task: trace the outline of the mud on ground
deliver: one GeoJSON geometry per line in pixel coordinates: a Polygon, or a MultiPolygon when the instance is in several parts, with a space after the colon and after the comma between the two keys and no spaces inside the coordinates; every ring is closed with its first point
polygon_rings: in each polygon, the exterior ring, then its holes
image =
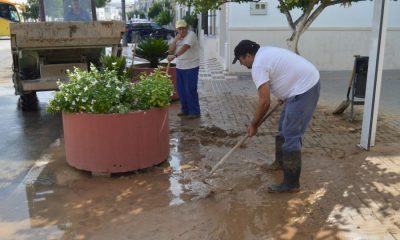
{"type": "MultiPolygon", "coordinates": [[[[208,123],[206,119],[190,120],[176,117],[177,107],[171,106],[171,154],[167,161],[155,167],[125,174],[116,174],[109,178],[93,177],[88,173],[72,169],[63,161],[50,162],[34,183],[26,186],[15,199],[25,195],[29,214],[28,223],[11,209],[4,211],[13,222],[0,223],[7,228],[0,229],[0,235],[17,239],[226,239],[234,240],[251,239],[361,239],[370,236],[386,236],[389,230],[397,231],[400,227],[399,208],[399,174],[398,157],[395,153],[398,145],[379,146],[369,153],[350,143],[359,136],[359,124],[340,117],[334,117],[322,108],[318,110],[319,121],[331,122],[335,127],[313,124],[304,139],[302,181],[302,191],[297,194],[267,194],[266,185],[282,180],[281,172],[268,172],[265,167],[274,160],[274,130],[264,131],[235,152],[215,174],[204,181],[211,168],[231,149],[245,132],[226,129],[208,123]],[[390,184],[396,187],[398,193],[389,191],[390,184]],[[382,156],[382,152],[394,154],[382,156]]],[[[65,159],[62,144],[54,146],[52,159],[65,159]]],[[[268,121],[267,127],[277,123],[268,121]]],[[[392,125],[382,129],[392,129],[392,125]]]]}

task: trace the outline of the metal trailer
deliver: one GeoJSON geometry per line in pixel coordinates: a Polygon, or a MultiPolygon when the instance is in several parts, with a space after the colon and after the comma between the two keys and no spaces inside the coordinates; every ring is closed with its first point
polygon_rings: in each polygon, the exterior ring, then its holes
{"type": "MultiPolygon", "coordinates": [[[[36,92],[41,91],[58,90],[57,81],[69,81],[65,71],[71,70],[75,67],[88,70],[90,62],[99,66],[100,58],[105,52],[105,47],[112,47],[112,55],[119,55],[121,51],[120,42],[125,29],[125,23],[120,21],[96,21],[96,13],[93,9],[94,4],[94,0],[90,0],[92,5],[92,21],[52,21],[46,22],[44,2],[47,0],[40,0],[40,8],[41,22],[12,23],[10,26],[11,38],[11,48],[13,60],[13,80],[16,95],[20,95],[19,102],[20,106],[23,111],[30,111],[37,110],[38,102],[36,92]]],[[[58,0],[63,2],[64,7],[67,1],[71,2],[71,0],[58,0]]]]}

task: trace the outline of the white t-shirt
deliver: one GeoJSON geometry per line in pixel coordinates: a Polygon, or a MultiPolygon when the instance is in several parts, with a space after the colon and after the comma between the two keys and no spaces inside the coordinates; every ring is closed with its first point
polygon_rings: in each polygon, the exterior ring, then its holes
{"type": "Polygon", "coordinates": [[[184,53],[176,58],[176,68],[181,69],[191,69],[199,66],[200,62],[199,55],[199,44],[196,36],[194,32],[189,30],[187,34],[182,40],[178,40],[176,43],[176,51],[178,51],[182,46],[186,44],[190,46],[190,48],[184,53]]]}
{"type": "Polygon", "coordinates": [[[311,88],[318,82],[320,77],[319,72],[314,65],[304,58],[303,57],[285,49],[266,46],[268,47],[260,47],[255,56],[251,71],[253,80],[258,90],[258,88],[264,83],[269,82],[271,91],[272,94],[279,99],[284,100],[290,97],[301,94],[307,91],[311,88]]]}

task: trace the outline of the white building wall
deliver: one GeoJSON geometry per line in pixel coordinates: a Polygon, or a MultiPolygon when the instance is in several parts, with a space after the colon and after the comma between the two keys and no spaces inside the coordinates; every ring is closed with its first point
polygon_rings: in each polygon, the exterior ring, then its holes
{"type": "MultiPolygon", "coordinates": [[[[371,29],[373,10],[373,1],[363,1],[365,2],[353,3],[351,7],[333,6],[326,8],[310,27],[302,36],[299,43],[299,50],[301,54],[315,64],[319,70],[350,70],[353,66],[353,55],[369,55],[369,50],[371,29]]],[[[222,63],[230,72],[241,72],[247,70],[238,64],[225,64],[232,61],[233,57],[233,49],[240,40],[245,39],[250,39],[255,41],[262,45],[270,45],[280,47],[287,48],[286,40],[291,34],[287,25],[286,17],[277,8],[277,1],[268,1],[268,11],[267,15],[250,15],[250,4],[239,4],[233,3],[227,4],[228,32],[225,43],[219,42],[219,53],[222,63]],[[222,45],[228,46],[226,51],[222,51],[222,45]]],[[[391,1],[390,5],[389,26],[387,37],[384,69],[400,69],[400,48],[400,44],[396,43],[400,41],[400,13],[400,1],[391,1]]]]}

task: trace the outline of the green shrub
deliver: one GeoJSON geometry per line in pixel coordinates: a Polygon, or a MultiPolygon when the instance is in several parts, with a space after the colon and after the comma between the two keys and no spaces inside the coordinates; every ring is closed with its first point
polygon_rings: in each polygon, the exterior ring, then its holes
{"type": "MultiPolygon", "coordinates": [[[[128,78],[124,78],[119,76],[116,70],[106,68],[100,72],[94,65],[90,65],[90,72],[76,68],[72,71],[68,71],[70,81],[66,83],[58,81],[59,91],[55,93],[55,97],[51,100],[47,109],[50,112],[73,112],[102,113],[125,113],[135,110],[146,110],[155,107],[163,107],[169,105],[173,87],[168,75],[158,70],[153,74],[147,76],[143,75],[138,83],[131,83],[128,78]]],[[[117,66],[117,63],[112,64],[117,66]]]]}
{"type": "Polygon", "coordinates": [[[154,72],[148,75],[144,74],[140,75],[140,81],[135,84],[134,91],[134,95],[138,97],[136,99],[135,106],[139,109],[148,109],[152,107],[162,107],[168,105],[170,102],[171,97],[173,93],[173,86],[171,81],[168,75],[159,68],[156,68],[154,72]]]}

